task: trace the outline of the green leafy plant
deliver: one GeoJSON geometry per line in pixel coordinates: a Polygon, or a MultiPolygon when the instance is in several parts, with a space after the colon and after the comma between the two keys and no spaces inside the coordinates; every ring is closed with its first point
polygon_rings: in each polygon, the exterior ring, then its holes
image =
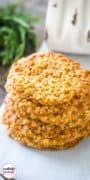
{"type": "Polygon", "coordinates": [[[34,31],[33,24],[38,21],[38,19],[37,17],[33,17],[28,11],[28,14],[26,10],[23,5],[17,4],[11,4],[0,8],[0,64],[1,66],[5,66],[11,64],[12,64],[13,61],[16,60],[24,55],[30,54],[36,50],[37,38],[34,31]]]}

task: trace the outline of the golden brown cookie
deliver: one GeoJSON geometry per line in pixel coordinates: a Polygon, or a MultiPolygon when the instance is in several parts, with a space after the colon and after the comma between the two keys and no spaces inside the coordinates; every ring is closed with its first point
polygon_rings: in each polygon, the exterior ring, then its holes
{"type": "Polygon", "coordinates": [[[88,124],[89,124],[90,127],[90,121],[87,125],[86,127],[82,128],[71,129],[70,131],[67,130],[66,129],[64,134],[60,134],[58,137],[50,138],[44,137],[44,136],[40,134],[36,135],[38,134],[32,130],[30,126],[26,123],[23,123],[24,119],[22,120],[17,117],[16,114],[11,112],[11,109],[9,109],[9,113],[10,113],[9,115],[5,109],[5,112],[3,116],[3,120],[2,118],[4,124],[6,124],[8,130],[8,134],[12,137],[17,140],[22,144],[33,147],[42,148],[63,149],[69,147],[73,145],[81,139],[89,135],[90,131],[88,129],[88,124]]]}
{"type": "MultiPolygon", "coordinates": [[[[88,111],[82,114],[81,118],[81,120],[79,116],[79,118],[76,122],[78,121],[79,122],[76,127],[72,127],[72,124],[75,124],[75,122],[72,123],[68,125],[68,124],[65,126],[63,130],[59,127],[58,126],[54,126],[47,124],[43,124],[37,120],[37,121],[31,119],[27,119],[23,118],[24,117],[18,118],[18,117],[15,111],[15,110],[12,105],[7,103],[5,107],[5,109],[2,120],[4,124],[8,127],[8,131],[9,133],[13,138],[14,134],[13,133],[17,134],[18,135],[18,139],[21,137],[23,137],[23,135],[22,133],[25,133],[25,138],[26,138],[28,142],[28,139],[30,134],[30,139],[33,139],[34,142],[35,140],[35,143],[40,140],[42,145],[41,148],[43,148],[43,142],[44,144],[45,149],[46,148],[53,147],[53,142],[55,146],[59,146],[60,144],[60,147],[65,144],[67,144],[70,142],[74,143],[72,142],[76,139],[80,139],[84,137],[84,136],[88,136],[90,133],[90,123],[88,111]],[[48,142],[48,146],[46,143],[46,147],[45,146],[45,142],[48,142]],[[19,133],[19,129],[17,128],[21,128],[19,133]],[[32,137],[33,134],[34,137],[32,137]],[[22,132],[21,131],[22,128],[22,132]],[[20,135],[21,133],[22,135],[20,135]],[[32,138],[36,138],[34,139],[32,138]],[[25,132],[24,131],[25,129],[25,132]]],[[[21,142],[23,140],[22,138],[21,142]]],[[[39,144],[38,145],[39,147],[39,144]]]]}
{"type": "Polygon", "coordinates": [[[89,70],[85,70],[81,68],[79,63],[72,60],[68,57],[65,56],[61,54],[51,53],[38,53],[25,58],[23,58],[12,66],[10,73],[7,80],[6,86],[7,92],[13,92],[27,99],[31,99],[32,101],[37,102],[43,105],[56,105],[60,104],[67,103],[72,100],[75,99],[80,102],[84,102],[87,96],[90,100],[90,72],[89,70]]]}
{"type": "MultiPolygon", "coordinates": [[[[74,119],[78,119],[84,111],[88,109],[89,106],[88,101],[88,100],[83,103],[79,103],[79,105],[77,101],[73,102],[70,104],[66,104],[63,106],[60,105],[56,107],[51,105],[49,111],[48,109],[49,113],[47,113],[47,107],[49,108],[49,106],[45,106],[39,105],[36,104],[29,100],[23,99],[19,96],[18,95],[16,96],[12,94],[8,94],[7,99],[6,97],[6,102],[10,103],[14,108],[18,117],[20,118],[22,117],[26,119],[27,118],[31,118],[35,120],[37,120],[37,119],[43,123],[46,123],[52,125],[57,125],[63,128],[65,125],[66,124],[70,124],[76,120],[74,119]],[[57,109],[57,113],[53,113],[54,109],[56,111],[57,109]],[[52,112],[50,112],[51,111],[52,109],[52,112]],[[46,115],[45,113],[46,112],[46,115]]],[[[77,122],[74,126],[78,124],[78,120],[77,122]]]]}
{"type": "Polygon", "coordinates": [[[61,54],[53,53],[37,53],[30,56],[23,58],[17,62],[13,64],[7,79],[6,88],[8,94],[6,100],[5,110],[3,114],[2,121],[6,126],[8,130],[9,135],[18,141],[22,144],[32,147],[41,149],[45,148],[58,149],[65,149],[75,145],[79,140],[84,138],[90,135],[90,70],[86,70],[81,68],[79,63],[74,61],[68,57],[61,54]]]}

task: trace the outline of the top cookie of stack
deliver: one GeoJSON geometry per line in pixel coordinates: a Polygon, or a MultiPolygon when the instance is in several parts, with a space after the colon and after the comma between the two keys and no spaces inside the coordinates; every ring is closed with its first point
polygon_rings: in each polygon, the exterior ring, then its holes
{"type": "Polygon", "coordinates": [[[67,103],[73,99],[76,98],[74,99],[82,98],[79,100],[82,100],[83,96],[85,97],[88,92],[89,88],[88,83],[89,83],[88,79],[90,71],[85,70],[80,68],[80,64],[77,62],[72,61],[71,59],[64,56],[64,55],[52,53],[48,53],[46,54],[35,54],[29,57],[21,59],[21,60],[14,64],[10,72],[7,83],[6,88],[8,92],[12,92],[17,93],[24,98],[32,100],[33,102],[37,102],[43,105],[57,105],[65,103],[67,103]]]}
{"type": "MultiPolygon", "coordinates": [[[[62,133],[63,139],[66,138],[68,133],[70,133],[69,139],[64,143],[57,145],[58,148],[62,146],[64,149],[64,145],[68,147],[69,143],[73,144],[83,137],[90,134],[90,126],[89,122],[90,118],[90,71],[81,68],[79,63],[74,61],[68,57],[67,57],[62,54],[52,53],[37,53],[22,59],[15,63],[12,67],[8,76],[6,87],[8,94],[7,100],[7,104],[11,103],[14,109],[16,114],[19,119],[22,117],[22,119],[29,119],[29,123],[31,118],[34,122],[38,121],[43,125],[44,122],[44,129],[47,125],[46,131],[45,129],[44,135],[49,129],[48,139],[55,137],[56,129],[64,131],[62,133]],[[51,138],[50,133],[51,133],[50,128],[55,130],[54,134],[51,138]],[[76,132],[75,137],[70,139],[73,135],[73,129],[76,132]],[[68,132],[66,133],[67,128],[68,132]],[[85,133],[82,132],[85,130],[85,133]]],[[[52,145],[52,140],[49,142],[43,145],[43,143],[40,144],[40,147],[50,147],[55,148],[57,140],[55,138],[54,145],[50,146],[50,142],[52,145]]],[[[59,138],[58,142],[60,142],[61,135],[59,130],[57,137],[59,138]]],[[[28,131],[31,126],[28,128],[28,131]]]]}

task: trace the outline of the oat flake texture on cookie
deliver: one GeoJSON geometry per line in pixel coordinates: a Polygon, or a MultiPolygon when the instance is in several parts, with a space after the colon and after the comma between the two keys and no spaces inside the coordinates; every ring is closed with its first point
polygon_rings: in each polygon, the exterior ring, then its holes
{"type": "Polygon", "coordinates": [[[6,86],[7,96],[5,100],[5,108],[2,119],[2,123],[7,127],[8,134],[13,138],[18,141],[22,144],[32,147],[41,149],[45,148],[56,149],[65,149],[74,146],[77,142],[86,137],[90,135],[90,70],[85,69],[81,68],[79,62],[77,62],[68,57],[64,56],[63,54],[55,53],[47,52],[49,53],[37,53],[27,57],[21,59],[17,62],[13,64],[10,71],[7,79],[6,86]]]}

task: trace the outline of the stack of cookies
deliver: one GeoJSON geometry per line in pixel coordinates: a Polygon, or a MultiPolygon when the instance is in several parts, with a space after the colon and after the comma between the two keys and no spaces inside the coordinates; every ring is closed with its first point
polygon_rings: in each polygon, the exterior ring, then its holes
{"type": "Polygon", "coordinates": [[[6,85],[7,96],[5,102],[5,109],[3,114],[2,121],[6,126],[10,136],[18,141],[22,144],[32,147],[37,148],[65,149],[75,145],[79,141],[85,137],[90,136],[90,70],[86,70],[81,68],[79,63],[74,61],[68,57],[61,54],[53,53],[37,53],[27,57],[23,58],[14,64],[13,64],[9,74],[6,85]]]}

